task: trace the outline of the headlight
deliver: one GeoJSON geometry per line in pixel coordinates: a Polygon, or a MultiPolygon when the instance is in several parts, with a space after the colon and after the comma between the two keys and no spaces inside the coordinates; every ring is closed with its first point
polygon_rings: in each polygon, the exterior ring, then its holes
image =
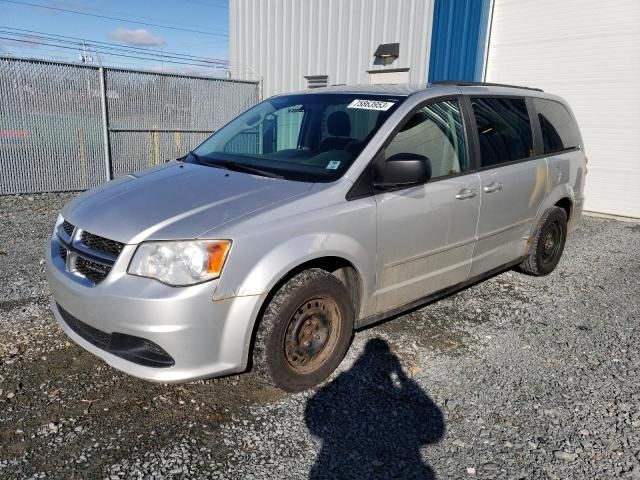
{"type": "Polygon", "coordinates": [[[128,268],[128,273],[134,275],[156,279],[163,283],[173,286],[179,286],[190,285],[214,279],[220,276],[226,257],[231,245],[231,241],[225,240],[204,240],[200,241],[171,241],[145,242],[139,245],[128,268]]]}

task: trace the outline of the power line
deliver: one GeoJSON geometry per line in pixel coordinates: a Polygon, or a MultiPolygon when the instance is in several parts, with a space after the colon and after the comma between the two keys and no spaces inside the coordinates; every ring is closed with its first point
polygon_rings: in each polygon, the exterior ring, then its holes
{"type": "Polygon", "coordinates": [[[167,51],[160,52],[149,48],[134,46],[126,46],[109,42],[104,42],[69,36],[18,28],[4,26],[0,25],[0,31],[5,34],[13,35],[30,38],[37,38],[61,43],[74,44],[74,45],[84,43],[98,47],[128,53],[144,54],[145,55],[198,61],[226,66],[229,61],[221,59],[167,51]]]}
{"type": "Polygon", "coordinates": [[[154,27],[187,32],[220,37],[228,37],[228,34],[216,33],[199,30],[182,28],[159,24],[132,20],[124,18],[88,13],[70,9],[42,5],[14,0],[0,0],[2,2],[26,6],[36,7],[51,10],[58,11],[80,15],[99,18],[114,20],[154,27]]]}
{"type": "MultiPolygon", "coordinates": [[[[188,62],[182,62],[174,60],[169,60],[161,58],[151,58],[147,57],[130,55],[119,53],[112,53],[99,50],[94,48],[95,51],[104,55],[130,58],[150,61],[162,61],[168,63],[204,67],[215,68],[216,66],[220,67],[220,65],[208,65],[200,63],[188,62]]],[[[12,41],[38,45],[49,46],[69,50],[78,51],[79,47],[72,47],[37,41],[20,39],[0,36],[0,40],[8,40],[12,41]]]]}
{"type": "MultiPolygon", "coordinates": [[[[61,40],[55,38],[15,33],[0,29],[0,33],[27,38],[26,41],[34,45],[41,45],[62,46],[58,44],[74,45],[78,49],[84,44],[93,48],[105,54],[117,54],[111,52],[121,52],[129,54],[144,55],[144,59],[157,60],[173,59],[180,60],[184,60],[192,63],[205,64],[218,67],[226,67],[228,62],[195,57],[190,58],[182,55],[164,54],[164,52],[154,52],[148,53],[139,51],[125,47],[115,47],[98,45],[82,40],[77,41],[61,40]],[[55,44],[42,42],[42,40],[50,42],[58,42],[55,44]]],[[[10,40],[19,41],[19,38],[10,38],[10,40]]],[[[134,57],[138,59],[143,57],[134,57]]]]}
{"type": "MultiPolygon", "coordinates": [[[[86,11],[90,10],[102,14],[124,16],[129,19],[141,19],[147,21],[165,23],[165,18],[152,17],[134,14],[117,10],[101,8],[76,0],[69,1],[61,0],[56,0],[55,5],[64,8],[74,9],[75,8],[80,9],[80,11],[86,11]]],[[[175,26],[191,28],[204,29],[209,28],[198,24],[179,22],[172,19],[169,23],[171,26],[175,26]]]]}
{"type": "MultiPolygon", "coordinates": [[[[17,32],[25,32],[29,34],[51,37],[55,37],[74,40],[80,42],[84,42],[96,44],[100,44],[124,48],[134,50],[146,51],[156,53],[158,51],[153,49],[139,46],[118,44],[118,43],[100,41],[87,38],[83,38],[45,32],[0,25],[0,28],[17,32]]],[[[221,62],[228,63],[227,60],[211,57],[206,57],[170,51],[163,50],[163,54],[173,54],[185,57],[189,57],[221,62]]]]}
{"type": "MultiPolygon", "coordinates": [[[[48,54],[36,57],[33,56],[33,46],[29,45],[11,45],[12,51],[3,52],[0,48],[0,58],[13,58],[21,60],[56,61],[68,63],[75,63],[78,61],[75,55],[71,52],[62,51],[57,47],[52,47],[40,46],[38,52],[44,51],[48,54]]],[[[150,63],[141,63],[138,61],[115,58],[111,59],[112,54],[100,53],[88,48],[88,53],[94,56],[99,55],[107,61],[104,66],[123,67],[128,67],[132,69],[158,71],[160,71],[161,61],[148,60],[150,63]]],[[[196,65],[180,66],[175,65],[173,68],[178,69],[193,67],[197,68],[201,68],[203,72],[211,70],[211,74],[217,73],[225,70],[214,67],[196,65]]],[[[166,65],[167,70],[173,67],[166,65]]],[[[103,63],[99,61],[97,65],[101,65],[103,63]]]]}

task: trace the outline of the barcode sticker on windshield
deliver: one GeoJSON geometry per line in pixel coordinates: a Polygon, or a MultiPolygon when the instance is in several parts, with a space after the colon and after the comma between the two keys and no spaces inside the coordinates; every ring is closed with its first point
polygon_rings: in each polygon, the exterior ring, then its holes
{"type": "Polygon", "coordinates": [[[347,108],[360,109],[375,110],[386,111],[394,105],[394,102],[388,102],[375,100],[359,99],[355,99],[349,104],[347,108]]]}

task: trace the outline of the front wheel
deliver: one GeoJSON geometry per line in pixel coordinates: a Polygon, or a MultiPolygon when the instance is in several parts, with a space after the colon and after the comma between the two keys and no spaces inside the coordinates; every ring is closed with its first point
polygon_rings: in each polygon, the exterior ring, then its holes
{"type": "Polygon", "coordinates": [[[294,276],[280,287],[267,306],[262,317],[256,336],[254,350],[254,368],[260,377],[283,390],[291,392],[301,391],[317,385],[329,376],[342,360],[349,346],[353,332],[354,312],[350,297],[344,285],[337,277],[326,271],[319,269],[309,269],[294,276]]]}
{"type": "Polygon", "coordinates": [[[532,237],[533,241],[528,255],[525,261],[519,265],[519,269],[525,273],[536,276],[543,276],[552,272],[556,267],[562,255],[564,249],[567,233],[567,217],[566,212],[561,208],[557,207],[553,207],[546,211],[539,223],[532,237]]]}

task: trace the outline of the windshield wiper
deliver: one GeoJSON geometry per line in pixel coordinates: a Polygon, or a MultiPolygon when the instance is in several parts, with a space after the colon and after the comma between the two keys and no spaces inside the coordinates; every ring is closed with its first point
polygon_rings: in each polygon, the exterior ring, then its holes
{"type": "Polygon", "coordinates": [[[184,157],[181,157],[185,160],[189,155],[193,157],[196,162],[196,163],[203,164],[203,163],[198,155],[193,151],[189,151],[184,157]]]}
{"type": "Polygon", "coordinates": [[[282,179],[286,177],[274,172],[252,167],[248,165],[234,162],[232,161],[208,161],[207,157],[202,157],[191,151],[189,153],[197,163],[218,168],[222,168],[234,171],[259,175],[265,177],[282,179]]]}
{"type": "Polygon", "coordinates": [[[283,176],[274,172],[260,169],[244,164],[238,163],[231,161],[226,161],[221,163],[217,164],[229,170],[241,172],[254,174],[271,178],[283,179],[283,176]]]}

